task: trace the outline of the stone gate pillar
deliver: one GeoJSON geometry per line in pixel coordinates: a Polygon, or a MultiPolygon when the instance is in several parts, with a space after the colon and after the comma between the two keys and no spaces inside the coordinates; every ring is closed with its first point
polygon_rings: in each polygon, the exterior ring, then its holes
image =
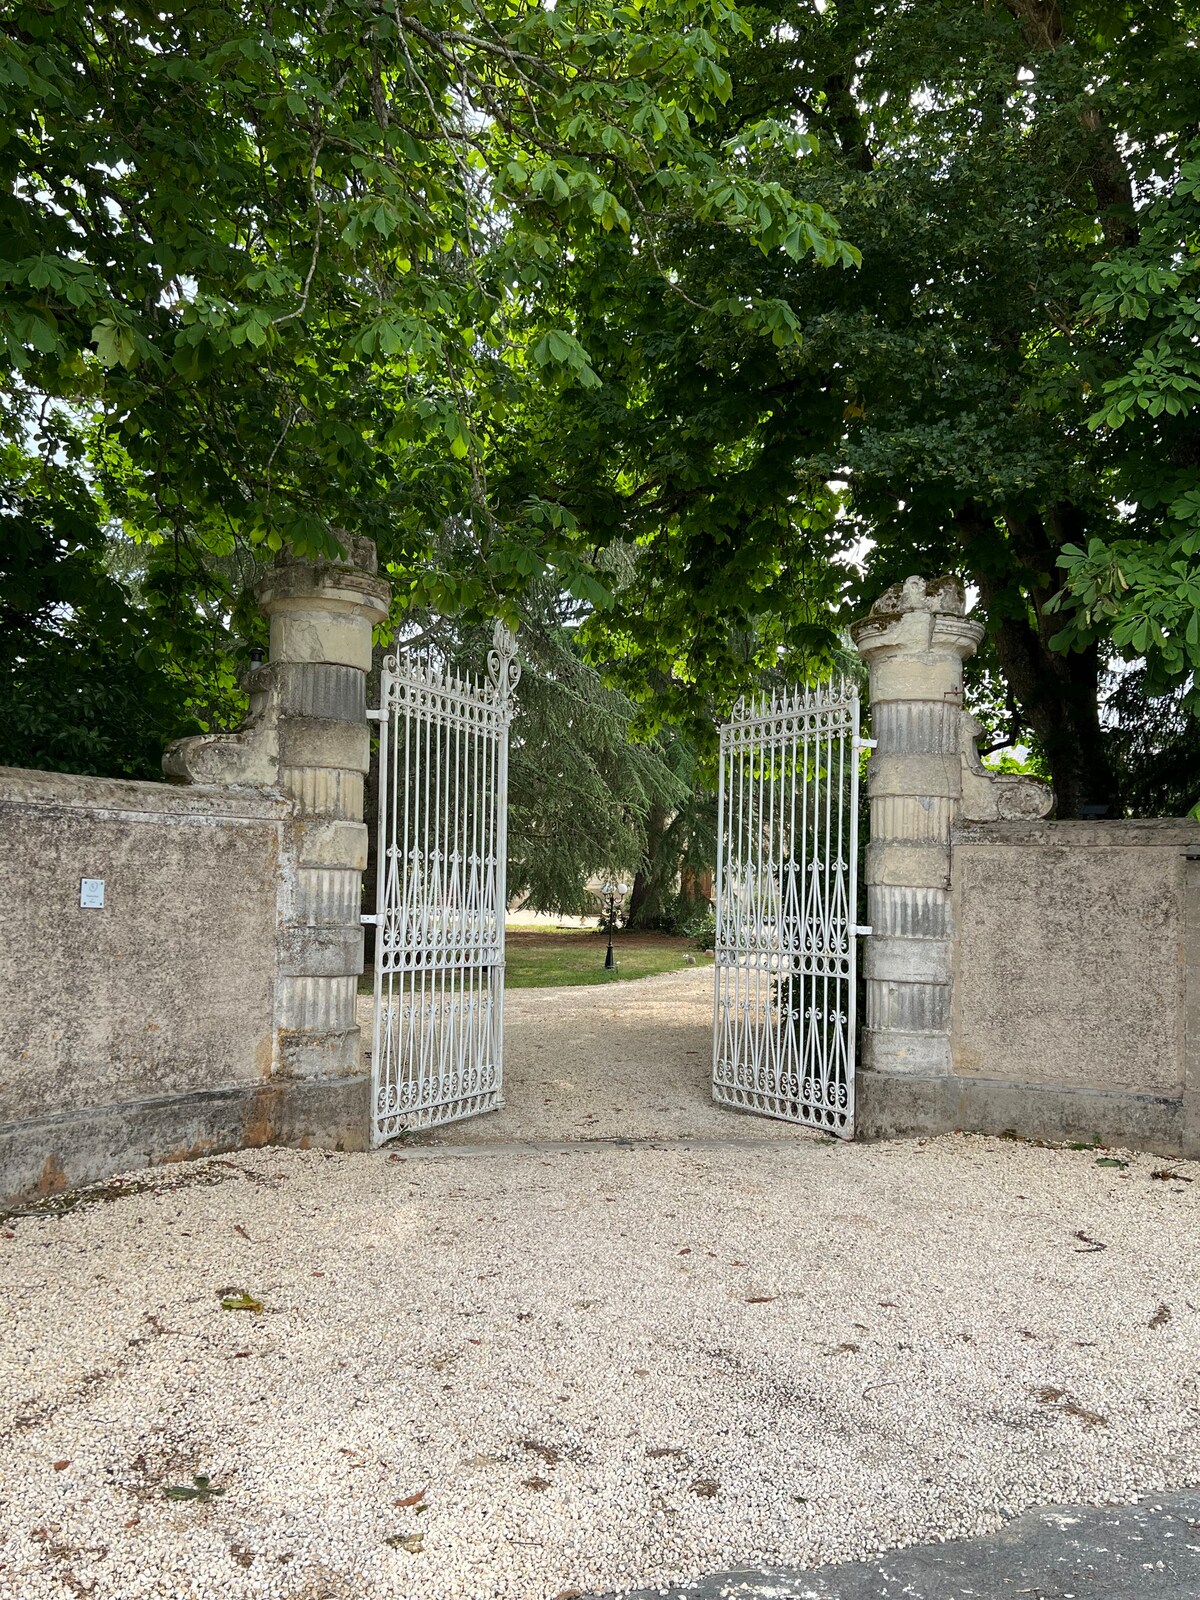
{"type": "Polygon", "coordinates": [[[277,1013],[281,1071],[294,1078],[328,1078],[356,1073],[360,1064],[360,1041],[356,1015],[358,977],[363,969],[361,882],[367,860],[368,831],[363,819],[363,788],[369,762],[369,726],[366,715],[366,680],[371,666],[372,627],[386,618],[391,590],[376,575],[375,548],[367,539],[349,539],[349,564],[289,560],[276,565],[258,587],[257,602],[270,621],[269,689],[274,694],[278,744],[278,786],[292,799],[296,814],[294,872],[284,900],[277,1013]]]}
{"type": "Polygon", "coordinates": [[[963,707],[963,662],[975,652],[983,635],[983,624],[965,615],[963,587],[952,577],[931,583],[912,577],[888,590],[851,632],[857,649],[869,665],[871,732],[876,744],[869,763],[870,837],[866,866],[869,936],[865,952],[866,1009],[856,1123],[865,1137],[951,1129],[959,1123],[959,1096],[951,1050],[955,923],[952,880],[954,830],[959,823],[1042,818],[1053,809],[1053,790],[1036,779],[993,772],[983,767],[976,747],[981,725],[963,707]]]}
{"type": "Polygon", "coordinates": [[[851,633],[857,649],[869,665],[871,732],[876,744],[867,772],[871,830],[866,865],[869,937],[865,948],[866,1016],[862,1039],[861,1129],[869,1136],[922,1118],[913,1098],[928,1102],[928,1115],[936,1124],[944,1120],[952,1066],[950,1052],[952,929],[951,892],[951,830],[959,815],[963,790],[963,661],[975,651],[984,631],[981,624],[965,615],[963,590],[954,578],[931,584],[915,576],[887,591],[851,633]]]}
{"type": "MultiPolygon", "coordinates": [[[[255,596],[270,622],[270,660],[253,669],[247,681],[250,703],[247,719],[239,730],[179,741],[163,757],[167,776],[189,783],[265,786],[288,796],[294,812],[281,862],[273,1075],[279,1088],[342,1082],[361,1073],[360,1040],[356,1019],[357,981],[363,967],[361,885],[369,841],[363,817],[363,787],[369,759],[369,730],[365,700],[374,625],[387,618],[390,586],[378,577],[375,548],[369,540],[340,535],[349,553],[341,563],[282,557],[261,580],[255,596]]],[[[325,1117],[325,1127],[361,1116],[361,1138],[366,1137],[366,1098],[359,1112],[335,1110],[325,1117]]],[[[292,1116],[279,1096],[267,1119],[276,1124],[292,1116]]],[[[315,1104],[312,1094],[301,1095],[298,1103],[315,1104]]]]}

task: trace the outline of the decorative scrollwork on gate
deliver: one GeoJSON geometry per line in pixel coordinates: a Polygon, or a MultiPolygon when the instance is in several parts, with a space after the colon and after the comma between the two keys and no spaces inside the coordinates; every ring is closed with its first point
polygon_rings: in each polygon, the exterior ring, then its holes
{"type": "Polygon", "coordinates": [[[493,630],[492,645],[487,658],[487,671],[496,696],[502,702],[507,704],[514,694],[521,678],[521,666],[517,652],[516,636],[499,620],[493,630]]]}

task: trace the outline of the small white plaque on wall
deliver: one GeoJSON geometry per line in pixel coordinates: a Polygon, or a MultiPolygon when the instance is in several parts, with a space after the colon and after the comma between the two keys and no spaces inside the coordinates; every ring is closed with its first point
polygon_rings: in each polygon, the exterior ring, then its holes
{"type": "Polygon", "coordinates": [[[96,878],[82,878],[80,884],[80,908],[103,908],[105,904],[105,880],[96,878]]]}

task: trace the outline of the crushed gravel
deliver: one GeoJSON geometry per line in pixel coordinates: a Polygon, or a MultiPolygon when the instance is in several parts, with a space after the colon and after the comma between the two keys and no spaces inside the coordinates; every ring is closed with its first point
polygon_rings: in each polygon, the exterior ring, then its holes
{"type": "MultiPolygon", "coordinates": [[[[500,1110],[424,1137],[431,1143],[448,1144],[612,1138],[807,1138],[806,1133],[788,1123],[730,1112],[713,1104],[710,1087],[713,972],[711,966],[603,985],[511,990],[505,996],[505,1106],[500,1110]]],[[[372,1003],[369,996],[360,999],[360,1025],[369,1040],[372,1003]]]]}
{"type": "Polygon", "coordinates": [[[14,1600],[285,1596],[290,1600],[533,1600],[654,1585],[753,1564],[805,1567],[915,1541],[982,1533],[1030,1504],[1125,1501],[1142,1491],[1197,1482],[1200,1166],[1034,1147],[968,1136],[868,1147],[783,1138],[756,1146],[387,1153],[359,1157],[267,1150],[146,1174],[63,1211],[0,1224],[0,1593],[14,1600]],[[263,1310],[221,1308],[245,1295],[263,1310]]]}

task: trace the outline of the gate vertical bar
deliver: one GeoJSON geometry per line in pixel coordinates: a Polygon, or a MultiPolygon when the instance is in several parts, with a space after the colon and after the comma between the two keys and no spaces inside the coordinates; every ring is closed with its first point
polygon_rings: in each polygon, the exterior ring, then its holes
{"type": "Polygon", "coordinates": [[[724,968],[719,956],[724,943],[723,929],[726,910],[724,889],[725,873],[726,807],[726,778],[729,738],[728,725],[723,725],[719,732],[718,806],[714,930],[713,1028],[712,1057],[714,1065],[720,1059],[724,1022],[722,1000],[722,989],[724,968]]]}
{"type": "MultiPolygon", "coordinates": [[[[378,786],[376,828],[376,893],[373,983],[372,1066],[372,1103],[371,1136],[375,1143],[375,1109],[378,1102],[377,1081],[380,1068],[382,1041],[386,1036],[383,1024],[383,986],[385,974],[384,952],[388,937],[389,886],[392,878],[393,858],[388,845],[394,845],[394,824],[390,818],[389,796],[394,791],[390,781],[390,747],[393,679],[389,661],[385,659],[380,678],[380,710],[368,713],[368,717],[379,723],[378,786]]],[[[388,973],[390,1010],[390,973],[388,973]]]]}
{"type": "MultiPolygon", "coordinates": [[[[849,790],[849,834],[848,915],[853,935],[869,936],[872,928],[858,923],[859,811],[859,771],[861,753],[874,747],[874,740],[864,740],[861,735],[861,705],[856,695],[852,711],[852,735],[850,749],[852,775],[849,790]]],[[[857,938],[851,936],[850,943],[849,1000],[846,1039],[847,1057],[853,1069],[857,1044],[857,938]]],[[[856,1111],[855,1075],[852,1069],[849,1076],[849,1113],[853,1127],[856,1111]]]]}
{"type": "Polygon", "coordinates": [[[508,770],[509,759],[508,722],[506,718],[497,742],[497,776],[495,788],[496,825],[496,875],[497,959],[494,970],[498,973],[495,998],[494,1043],[493,1048],[498,1080],[498,1106],[504,1105],[503,1078],[506,926],[508,770]]]}

